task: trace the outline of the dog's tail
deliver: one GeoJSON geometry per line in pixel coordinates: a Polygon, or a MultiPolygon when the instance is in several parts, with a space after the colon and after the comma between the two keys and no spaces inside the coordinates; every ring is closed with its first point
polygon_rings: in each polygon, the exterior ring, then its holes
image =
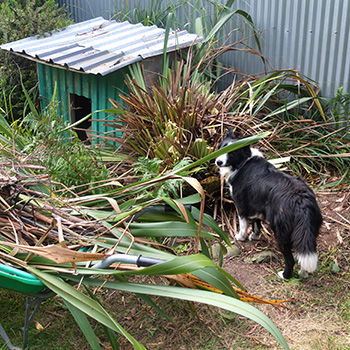
{"type": "Polygon", "coordinates": [[[318,257],[317,252],[312,252],[305,254],[302,253],[300,254],[297,253],[297,259],[300,265],[301,265],[301,269],[299,273],[302,277],[306,277],[308,273],[312,273],[316,271],[318,262],[318,257]]]}
{"type": "Polygon", "coordinates": [[[307,276],[307,273],[311,273],[315,272],[317,268],[318,258],[316,246],[316,241],[322,221],[322,215],[316,203],[316,207],[303,208],[303,214],[298,216],[302,220],[297,224],[293,233],[293,244],[296,254],[297,260],[301,267],[299,274],[302,276],[307,276]]]}

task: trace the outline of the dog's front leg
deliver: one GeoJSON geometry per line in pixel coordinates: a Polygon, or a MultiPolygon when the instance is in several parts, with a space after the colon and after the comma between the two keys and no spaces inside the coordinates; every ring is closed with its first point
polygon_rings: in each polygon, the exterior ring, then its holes
{"type": "Polygon", "coordinates": [[[244,241],[246,237],[248,226],[248,221],[245,217],[239,216],[239,223],[240,229],[239,233],[235,235],[235,239],[240,241],[244,241]]]}

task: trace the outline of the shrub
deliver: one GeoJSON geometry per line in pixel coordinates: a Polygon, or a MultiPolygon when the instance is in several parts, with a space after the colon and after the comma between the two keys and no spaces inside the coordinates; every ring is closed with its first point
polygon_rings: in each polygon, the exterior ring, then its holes
{"type": "Polygon", "coordinates": [[[97,182],[106,181],[109,177],[109,172],[103,163],[99,149],[95,146],[88,147],[81,141],[68,123],[64,123],[63,119],[57,112],[57,105],[55,101],[55,94],[46,109],[41,112],[38,111],[24,87],[24,94],[30,107],[30,111],[21,122],[18,120],[9,125],[0,108],[0,158],[7,158],[15,162],[20,160],[20,154],[25,154],[28,161],[30,160],[36,169],[38,169],[42,172],[50,174],[54,184],[59,183],[58,185],[53,185],[52,189],[61,189],[63,184],[65,188],[71,187],[70,192],[77,185],[79,191],[98,193],[104,190],[94,188],[97,182]]]}
{"type": "MultiPolygon", "coordinates": [[[[20,0],[3,0],[0,5],[0,43],[2,44],[32,36],[37,34],[42,35],[53,30],[61,28],[71,24],[71,21],[67,15],[65,8],[59,8],[54,0],[20,0]]],[[[7,112],[8,116],[11,120],[20,118],[24,112],[26,99],[23,93],[21,85],[21,74],[26,90],[31,91],[36,99],[35,87],[37,83],[36,64],[27,59],[12,54],[8,52],[0,52],[0,85],[2,92],[0,95],[0,107],[7,112]]]]}

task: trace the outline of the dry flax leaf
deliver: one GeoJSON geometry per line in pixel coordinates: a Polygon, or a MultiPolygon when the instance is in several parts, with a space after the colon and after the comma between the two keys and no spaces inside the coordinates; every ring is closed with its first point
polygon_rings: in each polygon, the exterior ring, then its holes
{"type": "MultiPolygon", "coordinates": [[[[69,249],[65,241],[64,240],[63,230],[62,225],[61,217],[57,215],[55,215],[56,224],[58,231],[58,236],[59,242],[63,248],[68,249],[69,249]]],[[[77,269],[77,267],[75,263],[73,262],[72,264],[74,268],[75,272],[77,269]]]]}
{"type": "MultiPolygon", "coordinates": [[[[173,275],[163,275],[163,277],[167,278],[180,284],[181,286],[193,289],[197,289],[197,288],[211,291],[220,294],[225,294],[221,291],[208,283],[189,273],[185,274],[173,275]]],[[[267,304],[289,309],[289,308],[281,304],[293,301],[292,299],[284,300],[267,300],[254,295],[233,286],[232,287],[238,295],[240,300],[244,302],[256,303],[267,304]]]]}
{"type": "Polygon", "coordinates": [[[192,280],[190,275],[186,274],[180,274],[176,275],[164,275],[162,276],[173,281],[175,281],[181,285],[181,286],[193,289],[196,289],[196,286],[192,280]]]}
{"type": "Polygon", "coordinates": [[[133,235],[129,232],[129,227],[132,221],[131,219],[127,224],[125,228],[115,244],[109,249],[108,250],[108,254],[114,254],[117,247],[121,241],[125,234],[130,239],[130,243],[129,246],[125,252],[125,254],[128,254],[135,240],[133,235]]]}
{"type": "MultiPolygon", "coordinates": [[[[50,225],[43,236],[40,238],[36,244],[36,246],[40,246],[41,245],[48,235],[50,231],[51,231],[55,224],[55,220],[53,219],[52,218],[50,225]]],[[[32,253],[31,253],[26,257],[25,261],[29,261],[31,257],[32,253]]]]}
{"type": "MultiPolygon", "coordinates": [[[[246,302],[266,304],[274,305],[280,307],[288,309],[290,309],[284,305],[282,305],[282,303],[291,302],[292,300],[293,299],[283,300],[267,300],[254,295],[233,286],[231,287],[235,290],[239,297],[241,301],[246,302]]],[[[194,285],[199,288],[212,291],[220,294],[224,294],[222,291],[214,287],[208,283],[203,281],[197,277],[191,274],[187,274],[187,275],[191,280],[194,285]]]]}
{"type": "Polygon", "coordinates": [[[58,246],[54,245],[50,245],[45,247],[32,247],[23,245],[19,245],[12,243],[0,241],[0,245],[1,244],[20,249],[25,251],[31,253],[44,257],[56,263],[72,263],[88,261],[101,260],[105,259],[107,256],[106,254],[96,253],[81,252],[72,250],[58,246]]]}
{"type": "Polygon", "coordinates": [[[190,185],[199,193],[201,197],[200,216],[199,215],[198,231],[196,239],[195,246],[195,247],[198,252],[199,247],[199,243],[200,235],[202,227],[203,219],[205,204],[205,193],[200,183],[197,179],[189,177],[183,177],[175,175],[171,177],[177,178],[181,178],[187,182],[190,185]]]}
{"type": "Polygon", "coordinates": [[[180,211],[184,218],[187,223],[189,223],[189,219],[187,214],[185,206],[181,203],[175,200],[172,201],[176,204],[176,205],[180,211]]]}

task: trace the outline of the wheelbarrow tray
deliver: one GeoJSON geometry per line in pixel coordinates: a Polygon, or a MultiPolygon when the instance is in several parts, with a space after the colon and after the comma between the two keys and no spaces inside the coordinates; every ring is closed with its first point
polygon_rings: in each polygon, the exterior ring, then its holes
{"type": "Polygon", "coordinates": [[[39,292],[45,288],[45,285],[37,278],[33,275],[25,271],[20,270],[0,263],[0,287],[19,292],[26,294],[33,294],[39,292]]]}

